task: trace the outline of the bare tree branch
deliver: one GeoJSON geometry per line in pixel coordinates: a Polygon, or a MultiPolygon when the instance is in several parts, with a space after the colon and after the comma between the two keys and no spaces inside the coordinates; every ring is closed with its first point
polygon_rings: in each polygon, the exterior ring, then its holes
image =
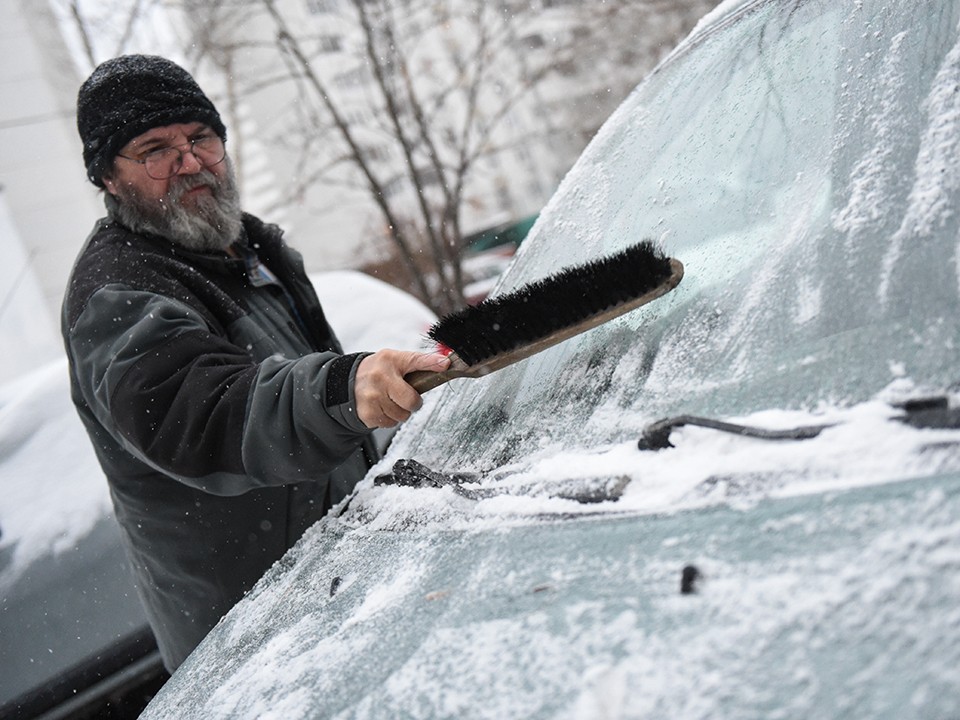
{"type": "MultiPolygon", "coordinates": [[[[396,95],[386,79],[382,57],[392,58],[392,54],[381,56],[378,52],[374,30],[367,12],[365,0],[353,0],[364,35],[366,54],[376,82],[382,94],[393,130],[395,139],[400,146],[408,172],[416,188],[423,188],[425,184],[423,177],[414,159],[412,143],[408,139],[401,122],[396,95]]],[[[435,230],[433,218],[424,192],[417,192],[417,200],[423,219],[423,226],[433,252],[434,263],[438,274],[442,281],[447,281],[443,250],[435,230]]],[[[389,52],[396,53],[397,45],[390,43],[389,52]]]]}
{"type": "Polygon", "coordinates": [[[78,0],[70,0],[69,9],[79,36],[87,59],[91,68],[96,67],[98,63],[91,36],[86,19],[80,9],[78,0]]]}
{"type": "Polygon", "coordinates": [[[307,58],[302,52],[296,39],[290,32],[288,26],[272,0],[262,0],[276,25],[280,44],[283,49],[296,59],[302,72],[326,107],[332,118],[342,138],[349,148],[355,164],[367,180],[371,194],[384,216],[392,238],[400,250],[402,258],[424,298],[430,299],[431,293],[413,261],[413,253],[402,231],[400,223],[387,201],[383,187],[366,161],[361,148],[326,88],[313,70],[307,58]]]}
{"type": "MultiPolygon", "coordinates": [[[[127,15],[126,21],[124,24],[124,29],[116,44],[114,52],[115,57],[125,52],[134,33],[136,27],[141,17],[141,8],[143,4],[143,0],[132,0],[132,4],[127,15]]],[[[75,5],[77,0],[74,0],[75,5]]]]}

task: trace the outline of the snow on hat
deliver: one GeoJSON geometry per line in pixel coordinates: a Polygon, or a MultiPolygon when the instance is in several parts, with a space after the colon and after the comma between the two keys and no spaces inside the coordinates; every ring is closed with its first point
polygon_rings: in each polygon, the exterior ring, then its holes
{"type": "Polygon", "coordinates": [[[83,155],[88,177],[96,186],[103,187],[102,174],[111,167],[116,155],[129,141],[152,128],[176,123],[203,122],[225,140],[226,129],[215,107],[190,74],[172,61],[156,56],[126,55],[107,60],[98,66],[80,88],[77,101],[77,125],[83,145],[83,155]]]}

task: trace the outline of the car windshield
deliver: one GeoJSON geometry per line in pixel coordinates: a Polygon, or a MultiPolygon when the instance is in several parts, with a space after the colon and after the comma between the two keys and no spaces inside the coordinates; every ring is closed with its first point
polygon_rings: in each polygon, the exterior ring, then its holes
{"type": "Polygon", "coordinates": [[[687,273],[678,289],[656,302],[522,363],[478,381],[454,381],[426,419],[400,436],[398,452],[434,467],[483,472],[558,446],[586,448],[637,437],[645,424],[663,414],[741,415],[768,409],[815,409],[820,403],[849,407],[895,387],[915,393],[941,392],[954,386],[958,304],[957,253],[960,120],[960,49],[956,45],[957,3],[838,3],[827,0],[746,3],[681,48],[625,102],[596,137],[540,217],[500,286],[504,291],[648,237],[662,242],[667,253],[681,260],[687,273]]]}

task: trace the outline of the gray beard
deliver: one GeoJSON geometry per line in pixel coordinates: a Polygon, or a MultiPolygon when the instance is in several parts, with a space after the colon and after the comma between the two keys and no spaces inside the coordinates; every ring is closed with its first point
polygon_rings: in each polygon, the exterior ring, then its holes
{"type": "Polygon", "coordinates": [[[179,175],[172,178],[166,195],[159,200],[146,200],[126,185],[118,184],[116,195],[105,194],[105,203],[111,214],[122,224],[135,232],[161,236],[193,251],[208,252],[225,250],[240,236],[242,215],[238,189],[232,164],[228,156],[225,161],[227,172],[222,179],[206,168],[192,175],[179,175]],[[188,209],[179,202],[183,194],[199,185],[208,185],[212,191],[210,195],[197,198],[194,206],[188,209]]]}

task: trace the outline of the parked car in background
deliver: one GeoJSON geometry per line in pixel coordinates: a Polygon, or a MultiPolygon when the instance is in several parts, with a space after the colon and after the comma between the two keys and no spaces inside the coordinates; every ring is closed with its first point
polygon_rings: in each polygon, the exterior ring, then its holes
{"type": "Polygon", "coordinates": [[[0,389],[0,485],[3,489],[0,519],[0,718],[134,718],[167,677],[127,566],[118,529],[112,515],[106,483],[71,401],[65,359],[41,368],[0,389]]]}
{"type": "Polygon", "coordinates": [[[514,251],[519,247],[536,222],[538,215],[534,214],[516,220],[506,221],[467,235],[463,240],[464,247],[468,253],[478,253],[506,246],[512,247],[514,251]]]}
{"type": "Polygon", "coordinates": [[[474,306],[485,299],[494,288],[537,219],[538,215],[533,215],[514,221],[501,223],[471,234],[464,238],[464,247],[462,264],[466,283],[464,291],[466,302],[474,306]]]}
{"type": "Polygon", "coordinates": [[[542,213],[503,278],[501,292],[652,236],[686,266],[681,286],[656,302],[498,373],[438,388],[350,499],[312,529],[219,624],[148,706],[143,718],[457,718],[960,717],[960,440],[958,398],[960,375],[960,0],[920,3],[903,0],[728,0],[706,18],[607,121],[542,213]]]}

